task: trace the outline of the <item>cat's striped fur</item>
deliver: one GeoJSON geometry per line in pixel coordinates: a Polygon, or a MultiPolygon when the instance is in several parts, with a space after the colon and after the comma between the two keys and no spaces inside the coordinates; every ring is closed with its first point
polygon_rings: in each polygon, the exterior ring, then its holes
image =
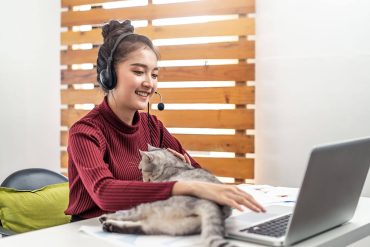
{"type": "MultiPolygon", "coordinates": [[[[211,201],[205,200],[190,196],[172,196],[170,199],[142,204],[129,210],[118,211],[117,213],[101,215],[100,220],[103,225],[103,230],[111,232],[147,234],[164,234],[176,236],[181,235],[188,235],[201,233],[202,239],[206,246],[213,247],[231,247],[232,245],[224,239],[224,221],[231,213],[231,208],[227,206],[221,206],[211,201]]],[[[155,148],[148,145],[148,152],[140,151],[142,158],[139,166],[143,174],[143,180],[147,182],[174,181],[186,180],[191,181],[201,181],[215,183],[221,183],[215,176],[203,169],[195,168],[180,159],[167,150],[155,148]]]]}

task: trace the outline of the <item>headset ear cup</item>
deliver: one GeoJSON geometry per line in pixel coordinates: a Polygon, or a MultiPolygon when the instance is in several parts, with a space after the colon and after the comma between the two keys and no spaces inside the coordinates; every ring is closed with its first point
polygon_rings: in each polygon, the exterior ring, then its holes
{"type": "Polygon", "coordinates": [[[100,72],[99,77],[100,83],[104,89],[108,89],[109,90],[108,86],[109,84],[109,76],[107,76],[107,69],[104,69],[100,72]]]}
{"type": "Polygon", "coordinates": [[[128,32],[120,35],[117,39],[112,49],[111,50],[110,55],[107,60],[107,68],[102,70],[99,75],[99,80],[102,87],[108,91],[114,89],[117,83],[117,78],[116,73],[114,69],[114,65],[113,60],[114,53],[117,47],[124,38],[129,35],[133,34],[132,32],[128,32]]]}
{"type": "Polygon", "coordinates": [[[110,75],[110,88],[112,89],[116,87],[117,82],[117,78],[115,70],[113,66],[109,67],[111,68],[110,75]]]}

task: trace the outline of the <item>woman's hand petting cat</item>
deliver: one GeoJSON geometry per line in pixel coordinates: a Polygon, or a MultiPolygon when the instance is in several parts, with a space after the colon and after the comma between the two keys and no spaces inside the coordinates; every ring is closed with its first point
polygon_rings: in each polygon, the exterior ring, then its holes
{"type": "MultiPolygon", "coordinates": [[[[230,185],[217,184],[204,182],[194,181],[179,181],[174,185],[173,192],[172,190],[173,195],[190,195],[195,196],[199,198],[207,199],[215,202],[219,204],[226,205],[238,209],[239,211],[243,211],[242,205],[256,212],[265,212],[265,210],[252,196],[240,189],[236,186],[230,185]]],[[[168,148],[166,149],[183,161],[191,165],[190,159],[187,155],[183,155],[172,149],[168,148]]]]}
{"type": "Polygon", "coordinates": [[[168,152],[169,151],[177,157],[183,161],[191,165],[191,162],[189,156],[187,154],[183,155],[180,153],[179,153],[176,151],[170,148],[167,148],[168,152]]]}
{"type": "Polygon", "coordinates": [[[264,207],[257,202],[251,195],[238,188],[237,186],[231,185],[216,184],[204,182],[194,181],[179,181],[174,185],[173,192],[174,195],[192,195],[201,198],[210,200],[222,205],[226,205],[238,209],[239,211],[243,211],[242,205],[256,212],[265,212],[264,207]]]}

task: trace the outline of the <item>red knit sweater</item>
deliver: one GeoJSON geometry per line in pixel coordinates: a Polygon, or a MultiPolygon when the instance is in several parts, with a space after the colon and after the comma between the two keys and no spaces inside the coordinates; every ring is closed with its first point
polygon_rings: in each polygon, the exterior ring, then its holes
{"type": "MultiPolygon", "coordinates": [[[[71,127],[69,131],[68,153],[69,157],[68,164],[68,172],[70,192],[69,205],[64,213],[78,216],[82,218],[90,218],[98,216],[104,213],[127,209],[142,203],[166,199],[171,196],[173,186],[175,182],[148,183],[142,181],[142,176],[138,166],[141,159],[139,150],[147,150],[147,144],[158,147],[171,148],[183,154],[186,152],[178,142],[155,116],[151,115],[150,128],[151,134],[148,129],[147,114],[136,112],[132,126],[127,125],[118,118],[110,108],[105,97],[103,102],[71,127]],[[153,143],[151,143],[150,133],[152,137],[153,143]]],[[[190,156],[193,167],[201,167],[190,156]]]]}

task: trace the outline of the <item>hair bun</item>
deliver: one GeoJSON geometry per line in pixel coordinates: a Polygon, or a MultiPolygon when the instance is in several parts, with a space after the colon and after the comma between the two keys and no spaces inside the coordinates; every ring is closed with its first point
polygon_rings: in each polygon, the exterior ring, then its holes
{"type": "Polygon", "coordinates": [[[126,20],[122,22],[120,22],[116,20],[111,20],[109,23],[105,24],[102,28],[102,35],[104,39],[104,43],[105,42],[110,38],[129,32],[133,33],[134,31],[134,25],[133,27],[130,20],[126,20]]]}

